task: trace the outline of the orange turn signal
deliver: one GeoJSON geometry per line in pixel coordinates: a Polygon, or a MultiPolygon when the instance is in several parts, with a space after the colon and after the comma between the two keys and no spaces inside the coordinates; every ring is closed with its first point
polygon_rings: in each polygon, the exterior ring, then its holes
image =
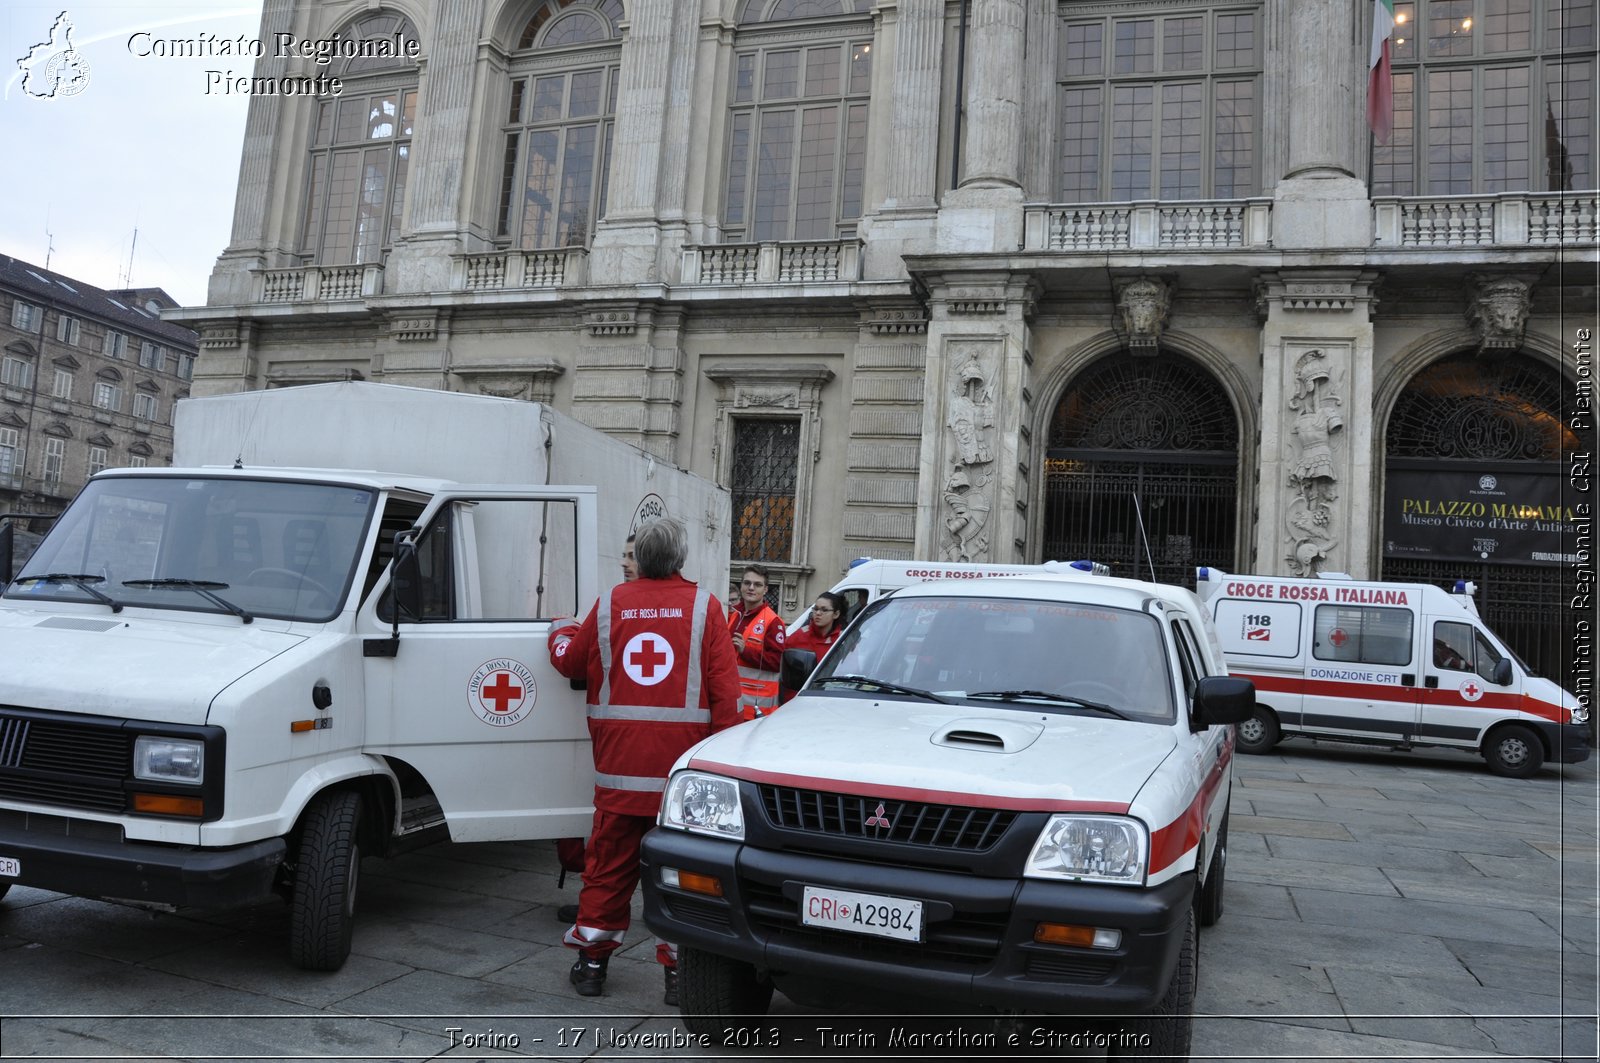
{"type": "Polygon", "coordinates": [[[1042,943],[1080,947],[1093,947],[1095,940],[1095,929],[1091,927],[1048,923],[1038,923],[1034,935],[1035,941],[1042,943]]]}
{"type": "Polygon", "coordinates": [[[290,729],[292,733],[296,733],[307,732],[316,729],[316,720],[298,720],[291,722],[290,729]]]}
{"type": "Polygon", "coordinates": [[[719,878],[711,875],[681,870],[676,871],[677,886],[686,891],[716,897],[723,897],[723,888],[719,878]]]}
{"type": "Polygon", "coordinates": [[[174,815],[190,817],[201,817],[204,813],[204,803],[202,798],[159,794],[133,793],[132,798],[133,810],[137,812],[166,815],[174,815]]]}

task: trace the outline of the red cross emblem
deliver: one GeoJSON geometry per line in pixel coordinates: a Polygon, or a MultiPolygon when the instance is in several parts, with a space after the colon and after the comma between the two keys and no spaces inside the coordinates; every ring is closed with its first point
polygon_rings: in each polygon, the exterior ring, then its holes
{"type": "Polygon", "coordinates": [[[653,686],[663,681],[671,673],[675,660],[675,655],[672,645],[663,637],[653,632],[646,631],[633,636],[625,646],[621,656],[622,668],[630,680],[642,686],[653,686]]]}
{"type": "Polygon", "coordinates": [[[497,672],[482,689],[482,696],[494,713],[503,714],[510,711],[513,703],[520,702],[523,696],[523,688],[513,683],[509,672],[497,672]]]}
{"type": "Polygon", "coordinates": [[[1468,680],[1459,687],[1459,691],[1464,699],[1469,701],[1474,702],[1480,699],[1483,693],[1483,688],[1473,680],[1468,680]]]}
{"type": "Polygon", "coordinates": [[[887,829],[892,828],[892,822],[885,816],[886,810],[884,803],[879,802],[874,811],[864,822],[864,826],[887,829]]]}
{"type": "Polygon", "coordinates": [[[1342,648],[1349,638],[1346,632],[1341,628],[1335,628],[1330,634],[1329,639],[1336,648],[1342,648]]]}

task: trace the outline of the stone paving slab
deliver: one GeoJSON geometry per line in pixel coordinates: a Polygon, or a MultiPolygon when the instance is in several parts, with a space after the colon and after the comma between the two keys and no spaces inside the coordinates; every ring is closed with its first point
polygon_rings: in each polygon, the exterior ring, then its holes
{"type": "Polygon", "coordinates": [[[1361,865],[1346,865],[1321,861],[1294,860],[1274,856],[1270,861],[1258,864],[1242,861],[1229,861],[1233,865],[1228,872],[1230,879],[1287,886],[1292,888],[1307,887],[1380,897],[1399,897],[1398,891],[1380,869],[1361,865]]]}
{"type": "Polygon", "coordinates": [[[1482,874],[1457,853],[1405,844],[1386,843],[1350,842],[1289,836],[1276,836],[1268,839],[1271,855],[1276,859],[1331,863],[1357,867],[1378,868],[1386,872],[1405,870],[1441,875],[1478,876],[1482,874]]]}
{"type": "Polygon", "coordinates": [[[1342,823],[1306,818],[1288,818],[1280,816],[1260,815],[1241,816],[1235,813],[1230,816],[1230,831],[1340,840],[1354,840],[1350,830],[1342,823]]]}

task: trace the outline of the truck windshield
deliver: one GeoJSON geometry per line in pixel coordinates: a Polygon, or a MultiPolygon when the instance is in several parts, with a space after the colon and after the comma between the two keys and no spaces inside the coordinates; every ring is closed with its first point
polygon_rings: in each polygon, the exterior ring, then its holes
{"type": "Polygon", "coordinates": [[[4,594],[9,599],[96,602],[110,597],[120,607],[147,607],[322,622],[336,616],[345,602],[374,508],[376,492],[363,488],[315,483],[222,477],[149,476],[109,476],[91,481],[55,525],[4,594]],[[39,578],[71,573],[76,579],[39,578]]]}
{"type": "Polygon", "coordinates": [[[808,692],[872,698],[915,693],[919,698],[1040,713],[1060,713],[1168,722],[1174,719],[1174,685],[1162,629],[1154,616],[1126,609],[1013,598],[944,597],[882,598],[852,625],[809,680],[808,692]]]}

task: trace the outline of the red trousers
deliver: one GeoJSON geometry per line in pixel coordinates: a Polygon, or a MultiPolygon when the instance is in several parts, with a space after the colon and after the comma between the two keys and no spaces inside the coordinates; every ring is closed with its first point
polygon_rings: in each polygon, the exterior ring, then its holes
{"type": "MultiPolygon", "coordinates": [[[[622,815],[597,809],[587,846],[577,923],[565,933],[564,944],[578,949],[586,958],[601,959],[620,948],[631,919],[631,900],[640,878],[640,847],[644,834],[655,826],[655,816],[622,815]]],[[[657,940],[657,961],[668,967],[676,967],[676,946],[657,940]]]]}

